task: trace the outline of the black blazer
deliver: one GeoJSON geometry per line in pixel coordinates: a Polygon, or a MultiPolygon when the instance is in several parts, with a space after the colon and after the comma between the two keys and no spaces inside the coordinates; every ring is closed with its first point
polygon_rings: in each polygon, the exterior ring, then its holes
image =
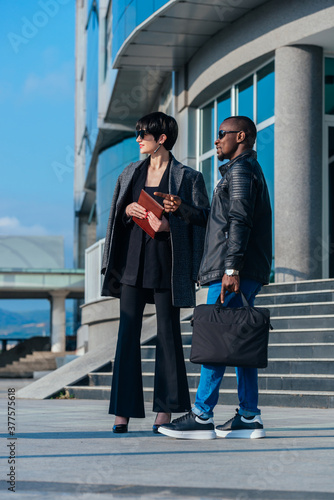
{"type": "MultiPolygon", "coordinates": [[[[175,215],[169,217],[172,254],[171,288],[172,292],[173,305],[177,307],[195,307],[195,285],[203,251],[205,228],[193,225],[175,215]]],[[[127,237],[128,232],[124,230],[123,220],[122,220],[131,183],[135,171],[145,160],[129,164],[120,175],[117,181],[111,206],[106,236],[101,270],[104,274],[101,295],[106,296],[120,297],[121,289],[120,281],[125,265],[124,258],[128,244],[127,237]]],[[[181,197],[184,202],[191,206],[209,208],[209,202],[202,173],[183,165],[172,156],[169,179],[169,192],[181,197]]]]}

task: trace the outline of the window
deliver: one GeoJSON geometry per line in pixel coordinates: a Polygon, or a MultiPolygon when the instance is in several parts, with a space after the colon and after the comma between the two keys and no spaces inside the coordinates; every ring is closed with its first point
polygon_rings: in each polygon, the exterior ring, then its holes
{"type": "Polygon", "coordinates": [[[236,110],[235,114],[240,115],[247,116],[253,120],[254,118],[254,114],[253,107],[254,109],[253,86],[253,75],[240,83],[236,85],[236,110]]]}
{"type": "Polygon", "coordinates": [[[334,115],[334,58],[325,57],[325,114],[334,115]]]}
{"type": "Polygon", "coordinates": [[[269,118],[274,115],[275,82],[274,81],[274,61],[257,72],[257,123],[261,123],[269,118]]]}
{"type": "Polygon", "coordinates": [[[273,178],[274,166],[271,151],[273,147],[274,101],[274,61],[271,61],[253,74],[238,82],[222,94],[199,110],[199,135],[198,168],[204,175],[209,196],[211,196],[214,187],[219,179],[218,164],[214,142],[218,135],[219,126],[225,118],[235,115],[249,116],[257,126],[259,137],[255,148],[260,147],[262,156],[266,154],[265,150],[269,147],[268,157],[272,158],[270,162],[270,178],[273,178]],[[269,136],[272,141],[265,142],[269,136]]]}
{"type": "Polygon", "coordinates": [[[200,163],[200,171],[202,172],[206,186],[209,196],[211,196],[213,192],[214,188],[213,180],[214,178],[215,161],[213,156],[212,156],[201,162],[200,163]]]}
{"type": "Polygon", "coordinates": [[[231,91],[228,91],[219,98],[218,97],[217,104],[217,129],[218,131],[220,125],[224,119],[232,114],[231,107],[231,91]]]}
{"type": "MultiPolygon", "coordinates": [[[[203,174],[209,197],[211,197],[215,186],[220,178],[218,167],[218,160],[214,143],[217,137],[220,124],[229,116],[242,115],[250,117],[256,124],[258,133],[255,148],[258,154],[258,159],[264,173],[268,187],[274,216],[274,101],[275,90],[274,85],[274,61],[260,67],[257,71],[238,82],[215,99],[208,103],[199,110],[199,143],[197,164],[199,169],[203,174]]],[[[328,74],[334,74],[334,64],[333,71],[328,70],[328,74]]],[[[334,97],[332,103],[334,115],[334,97]]]]}
{"type": "Polygon", "coordinates": [[[200,117],[200,154],[204,153],[211,150],[214,146],[215,135],[214,116],[214,103],[212,103],[202,109],[201,108],[200,117]]]}

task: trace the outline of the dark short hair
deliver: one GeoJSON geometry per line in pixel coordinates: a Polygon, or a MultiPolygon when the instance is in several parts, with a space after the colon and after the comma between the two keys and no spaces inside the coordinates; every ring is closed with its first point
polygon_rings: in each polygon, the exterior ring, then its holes
{"type": "Polygon", "coordinates": [[[256,141],[257,133],[256,125],[254,123],[249,117],[245,116],[232,116],[230,117],[225,119],[224,121],[230,120],[234,120],[236,122],[237,126],[240,130],[244,131],[246,135],[246,142],[252,147],[256,141]]]}
{"type": "Polygon", "coordinates": [[[171,150],[176,142],[178,135],[178,126],[176,121],[173,117],[161,112],[154,112],[144,116],[138,120],[136,126],[136,130],[145,130],[154,136],[155,141],[159,141],[158,140],[161,134],[165,134],[167,138],[163,145],[166,150],[171,150]]]}

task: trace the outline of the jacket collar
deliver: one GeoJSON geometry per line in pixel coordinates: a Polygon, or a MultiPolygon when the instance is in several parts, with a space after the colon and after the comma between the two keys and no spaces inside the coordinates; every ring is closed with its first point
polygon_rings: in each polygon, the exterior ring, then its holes
{"type": "Polygon", "coordinates": [[[257,158],[257,152],[252,149],[250,149],[245,151],[227,163],[220,166],[219,170],[222,176],[223,177],[230,168],[238,161],[243,159],[247,157],[251,157],[255,159],[257,158]]]}
{"type": "Polygon", "coordinates": [[[184,172],[183,164],[176,160],[174,156],[171,153],[171,163],[170,167],[169,184],[169,191],[171,194],[175,194],[177,195],[180,189],[181,184],[184,172]]]}

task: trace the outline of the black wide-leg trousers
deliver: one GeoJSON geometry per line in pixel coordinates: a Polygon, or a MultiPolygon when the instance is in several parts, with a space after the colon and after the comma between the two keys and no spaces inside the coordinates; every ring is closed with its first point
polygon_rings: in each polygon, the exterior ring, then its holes
{"type": "MultiPolygon", "coordinates": [[[[115,359],[114,363],[109,413],[124,417],[145,418],[142,377],[140,341],[143,313],[147,300],[149,290],[126,285],[122,285],[122,290],[120,302],[120,321],[115,359]]],[[[171,290],[163,289],[153,291],[156,309],[157,329],[156,355],[153,406],[153,412],[184,412],[190,410],[190,399],[182,345],[180,325],[180,309],[172,305],[171,290]]]]}

